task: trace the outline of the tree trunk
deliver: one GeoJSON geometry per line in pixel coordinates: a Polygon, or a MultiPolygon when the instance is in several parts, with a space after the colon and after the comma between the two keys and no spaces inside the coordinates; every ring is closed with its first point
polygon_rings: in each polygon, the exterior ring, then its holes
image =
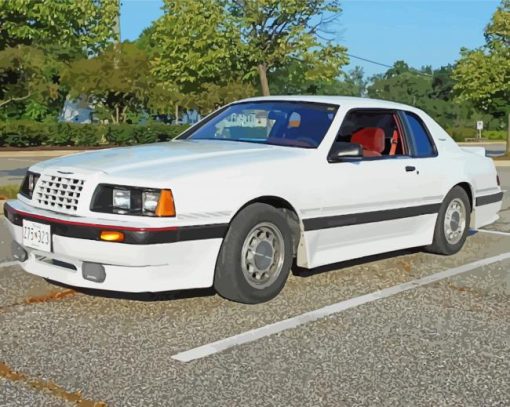
{"type": "Polygon", "coordinates": [[[126,121],[126,113],[128,106],[124,106],[124,109],[123,107],[121,115],[122,119],[122,122],[125,123],[126,121]]]}
{"type": "Polygon", "coordinates": [[[509,156],[510,156],[510,111],[508,114],[508,120],[507,133],[506,150],[506,155],[509,156]]]}
{"type": "Polygon", "coordinates": [[[260,82],[263,97],[264,96],[270,96],[269,83],[268,84],[267,71],[267,66],[264,64],[259,64],[258,66],[258,70],[260,82]]]}
{"type": "Polygon", "coordinates": [[[175,106],[175,124],[179,124],[179,106],[177,103],[175,106]]]}
{"type": "Polygon", "coordinates": [[[119,106],[117,105],[115,109],[115,124],[119,124],[119,120],[120,116],[119,106]]]}

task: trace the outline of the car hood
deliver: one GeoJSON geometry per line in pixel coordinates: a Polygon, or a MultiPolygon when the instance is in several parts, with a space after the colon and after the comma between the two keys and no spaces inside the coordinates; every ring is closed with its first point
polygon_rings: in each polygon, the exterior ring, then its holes
{"type": "Polygon", "coordinates": [[[106,149],[74,154],[49,160],[36,164],[32,169],[39,172],[48,169],[63,169],[72,171],[101,172],[110,175],[132,176],[136,178],[149,175],[157,178],[166,176],[170,170],[173,175],[210,169],[220,166],[228,166],[237,164],[278,159],[306,153],[306,149],[276,146],[244,142],[235,142],[220,140],[181,140],[137,146],[106,149]]]}

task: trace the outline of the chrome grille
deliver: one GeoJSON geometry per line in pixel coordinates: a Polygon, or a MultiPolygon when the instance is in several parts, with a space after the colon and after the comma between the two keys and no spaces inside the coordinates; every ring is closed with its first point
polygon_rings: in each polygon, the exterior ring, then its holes
{"type": "Polygon", "coordinates": [[[83,187],[85,181],[80,179],[73,178],[62,176],[47,175],[43,174],[38,181],[32,198],[39,207],[59,212],[70,214],[74,214],[77,210],[79,200],[83,187]]]}

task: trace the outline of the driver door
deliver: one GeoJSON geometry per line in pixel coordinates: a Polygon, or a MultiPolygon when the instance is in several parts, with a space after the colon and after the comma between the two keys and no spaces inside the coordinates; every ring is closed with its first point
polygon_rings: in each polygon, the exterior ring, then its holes
{"type": "Polygon", "coordinates": [[[349,111],[340,130],[339,137],[342,141],[357,139],[364,143],[364,157],[333,163],[325,163],[322,169],[323,178],[328,180],[328,188],[323,192],[321,217],[304,221],[305,229],[309,243],[309,268],[336,262],[429,243],[430,231],[434,226],[438,208],[438,197],[431,193],[433,189],[419,170],[419,159],[411,157],[408,153],[405,137],[395,112],[388,111],[370,110],[357,114],[349,111]],[[358,135],[379,134],[384,131],[384,143],[366,141],[358,135]],[[399,133],[399,145],[394,155],[389,155],[395,130],[399,133]]]}

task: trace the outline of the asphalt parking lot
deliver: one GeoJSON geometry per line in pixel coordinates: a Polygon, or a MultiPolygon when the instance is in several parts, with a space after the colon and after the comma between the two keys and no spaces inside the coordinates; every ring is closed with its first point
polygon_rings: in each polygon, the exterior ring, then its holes
{"type": "MultiPolygon", "coordinates": [[[[441,257],[415,250],[403,251],[308,271],[295,269],[281,295],[269,303],[254,306],[240,305],[222,299],[209,290],[164,293],[159,295],[132,295],[72,290],[51,284],[21,271],[17,264],[10,264],[7,249],[9,241],[4,224],[0,228],[0,406],[100,406],[205,405],[209,406],[356,405],[510,406],[510,195],[506,193],[500,221],[483,231],[473,232],[463,250],[455,256],[441,257]]],[[[503,188],[510,191],[510,167],[500,167],[499,171],[503,188]]]]}

